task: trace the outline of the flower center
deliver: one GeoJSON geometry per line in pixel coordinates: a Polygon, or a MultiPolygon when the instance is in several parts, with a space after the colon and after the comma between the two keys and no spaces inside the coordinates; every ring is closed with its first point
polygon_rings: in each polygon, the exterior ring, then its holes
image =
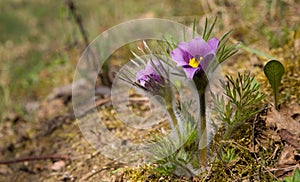
{"type": "Polygon", "coordinates": [[[193,58],[192,57],[189,61],[189,65],[193,68],[197,68],[199,65],[202,59],[202,57],[199,57],[199,59],[193,58]]]}

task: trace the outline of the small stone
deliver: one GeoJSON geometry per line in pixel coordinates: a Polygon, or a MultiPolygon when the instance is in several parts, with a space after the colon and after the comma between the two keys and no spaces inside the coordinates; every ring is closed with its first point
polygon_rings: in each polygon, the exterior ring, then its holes
{"type": "Polygon", "coordinates": [[[61,161],[58,161],[54,163],[53,164],[50,168],[52,169],[50,170],[57,171],[58,171],[65,166],[65,162],[63,160],[59,160],[61,161]]]}

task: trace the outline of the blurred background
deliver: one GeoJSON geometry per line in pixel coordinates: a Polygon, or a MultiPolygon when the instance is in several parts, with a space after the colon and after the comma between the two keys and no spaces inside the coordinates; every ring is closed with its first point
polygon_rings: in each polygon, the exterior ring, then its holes
{"type": "Polygon", "coordinates": [[[289,35],[299,24],[299,17],[296,12],[299,7],[299,0],[270,0],[264,1],[252,0],[248,1],[227,0],[223,1],[219,0],[210,1],[206,0],[181,0],[175,1],[169,0],[157,1],[138,1],[130,0],[124,1],[114,0],[108,1],[100,0],[78,1],[74,0],[75,7],[74,11],[68,4],[73,1],[64,0],[56,1],[47,0],[43,1],[29,0],[1,0],[0,5],[0,110],[0,120],[11,120],[18,116],[28,117],[27,112],[39,107],[37,101],[43,100],[55,87],[71,83],[75,67],[81,53],[84,49],[86,44],[84,37],[91,41],[102,32],[111,27],[125,21],[141,18],[165,18],[189,24],[196,18],[203,22],[203,16],[210,17],[218,16],[218,29],[234,30],[233,37],[237,40],[249,44],[260,44],[265,49],[277,47],[285,44],[289,35]],[[86,34],[83,36],[76,16],[80,17],[80,21],[86,34]]]}

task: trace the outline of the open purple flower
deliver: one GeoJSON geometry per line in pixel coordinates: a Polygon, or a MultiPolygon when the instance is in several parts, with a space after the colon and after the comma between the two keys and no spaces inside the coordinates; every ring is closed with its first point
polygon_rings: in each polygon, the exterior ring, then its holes
{"type": "Polygon", "coordinates": [[[141,70],[136,73],[136,81],[142,86],[146,89],[150,91],[153,91],[159,88],[159,85],[164,83],[164,82],[161,75],[159,74],[157,70],[159,70],[159,72],[162,72],[163,70],[161,66],[162,65],[155,61],[148,61],[148,62],[144,70],[141,70]],[[155,69],[152,64],[153,62],[155,66],[155,69]]]}
{"type": "Polygon", "coordinates": [[[205,72],[207,67],[209,64],[214,58],[218,48],[219,40],[215,38],[210,39],[206,42],[201,38],[195,38],[188,42],[183,42],[178,44],[178,48],[174,49],[171,54],[172,58],[177,64],[177,66],[182,66],[186,75],[189,79],[193,79],[194,75],[199,73],[201,75],[205,72]]]}

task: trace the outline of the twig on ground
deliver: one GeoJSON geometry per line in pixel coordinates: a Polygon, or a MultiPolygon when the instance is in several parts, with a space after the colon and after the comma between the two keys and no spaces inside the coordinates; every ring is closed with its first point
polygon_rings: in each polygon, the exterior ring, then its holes
{"type": "Polygon", "coordinates": [[[45,160],[51,159],[55,159],[66,160],[71,159],[71,156],[67,155],[64,155],[55,154],[51,155],[37,156],[32,156],[20,158],[11,160],[1,161],[0,160],[0,165],[5,165],[10,164],[23,162],[28,161],[45,160]]]}

